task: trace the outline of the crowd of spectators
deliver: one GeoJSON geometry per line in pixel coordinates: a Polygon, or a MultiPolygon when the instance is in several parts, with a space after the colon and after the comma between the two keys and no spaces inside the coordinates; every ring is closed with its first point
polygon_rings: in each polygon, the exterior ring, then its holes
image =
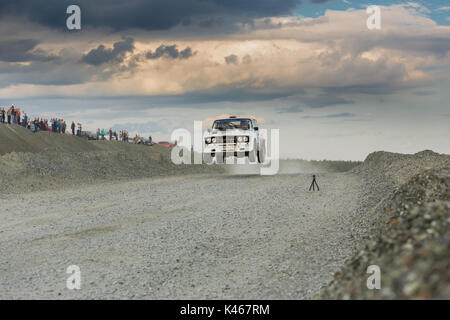
{"type": "MultiPolygon", "coordinates": [[[[76,124],[72,120],[70,127],[70,132],[64,119],[56,118],[49,119],[35,117],[33,120],[24,112],[23,112],[18,108],[13,105],[8,108],[0,107],[0,123],[11,125],[18,125],[28,129],[33,132],[42,131],[49,131],[57,133],[68,134],[79,136],[82,136],[82,126],[80,122],[76,124]]],[[[110,140],[128,142],[130,141],[129,134],[126,130],[121,130],[119,134],[111,129],[107,132],[103,129],[98,128],[95,136],[88,132],[89,139],[106,140],[104,136],[108,135],[110,140]]],[[[143,144],[154,145],[151,135],[147,140],[137,135],[131,140],[137,144],[143,144]]]]}
{"type": "Polygon", "coordinates": [[[107,133],[109,135],[109,139],[110,141],[114,140],[118,141],[119,136],[116,131],[114,131],[110,128],[108,132],[105,131],[105,129],[102,129],[98,128],[96,134],[96,140],[106,140],[105,136],[106,136],[107,133]]]}
{"type": "MultiPolygon", "coordinates": [[[[34,117],[36,118],[32,119],[24,112],[23,112],[18,108],[13,105],[8,108],[0,107],[0,123],[11,125],[18,125],[28,129],[34,132],[39,131],[49,131],[57,133],[61,133],[65,134],[68,128],[66,123],[64,119],[54,118],[49,119],[34,117]]],[[[73,135],[81,136],[82,128],[81,124],[78,122],[76,126],[73,120],[70,127],[72,136],[73,135]]]]}

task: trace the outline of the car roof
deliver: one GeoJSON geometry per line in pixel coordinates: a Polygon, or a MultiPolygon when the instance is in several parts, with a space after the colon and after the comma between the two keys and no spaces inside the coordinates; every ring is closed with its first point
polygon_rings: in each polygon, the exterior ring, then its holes
{"type": "Polygon", "coordinates": [[[255,121],[257,120],[253,118],[243,117],[238,117],[234,118],[222,118],[214,120],[214,121],[227,120],[233,121],[240,120],[251,120],[255,121]]]}

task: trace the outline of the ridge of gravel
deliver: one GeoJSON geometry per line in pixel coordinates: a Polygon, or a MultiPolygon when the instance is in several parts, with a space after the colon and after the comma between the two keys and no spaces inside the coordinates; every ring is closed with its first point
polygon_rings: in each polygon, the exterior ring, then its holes
{"type": "MultiPolygon", "coordinates": [[[[0,194],[24,193],[49,189],[71,188],[78,185],[86,185],[111,181],[122,181],[154,177],[178,175],[207,174],[219,174],[225,171],[219,166],[199,165],[174,165],[170,159],[170,149],[162,150],[157,148],[124,144],[116,146],[111,150],[106,151],[68,152],[51,150],[38,152],[12,152],[0,157],[0,194]]],[[[120,143],[111,142],[115,145],[120,143]]]]}
{"type": "Polygon", "coordinates": [[[224,172],[224,169],[218,166],[198,165],[174,165],[170,158],[172,149],[164,146],[156,145],[151,146],[105,140],[91,141],[84,137],[79,137],[45,131],[34,133],[20,126],[0,124],[0,194],[23,193],[46,190],[55,190],[63,188],[71,188],[81,185],[87,185],[115,181],[122,181],[162,176],[201,174],[215,174],[224,172]]]}
{"type": "Polygon", "coordinates": [[[334,276],[334,280],[314,298],[319,299],[450,299],[450,231],[449,227],[450,219],[450,155],[441,155],[427,150],[413,155],[405,155],[383,152],[377,152],[369,155],[364,163],[352,171],[359,174],[366,182],[364,188],[373,209],[363,214],[374,217],[370,227],[362,238],[362,242],[356,253],[334,276]],[[366,281],[369,276],[366,272],[368,265],[378,265],[381,270],[382,290],[369,290],[366,285],[366,281]]]}

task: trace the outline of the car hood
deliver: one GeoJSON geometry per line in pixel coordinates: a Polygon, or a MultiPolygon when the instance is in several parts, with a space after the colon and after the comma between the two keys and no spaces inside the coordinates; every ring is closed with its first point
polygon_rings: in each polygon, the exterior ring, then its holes
{"type": "Polygon", "coordinates": [[[228,130],[224,131],[218,130],[213,130],[209,132],[206,133],[206,136],[218,136],[216,135],[223,136],[230,136],[241,135],[250,134],[251,131],[249,130],[234,129],[232,130],[228,130]]]}

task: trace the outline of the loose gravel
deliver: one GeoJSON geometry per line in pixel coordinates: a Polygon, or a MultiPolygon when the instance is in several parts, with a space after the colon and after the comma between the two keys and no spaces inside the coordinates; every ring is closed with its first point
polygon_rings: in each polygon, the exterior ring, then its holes
{"type": "Polygon", "coordinates": [[[100,184],[88,187],[77,187],[56,191],[37,192],[10,196],[1,208],[2,224],[0,235],[0,273],[0,298],[62,298],[112,299],[117,298],[154,299],[295,299],[310,298],[324,285],[331,281],[333,273],[353,254],[358,242],[357,234],[352,233],[354,221],[361,215],[359,197],[362,183],[356,174],[330,173],[317,176],[321,192],[308,192],[311,176],[302,174],[270,176],[184,176],[100,184]],[[80,290],[67,290],[65,269],[71,265],[80,266],[83,284],[80,290]]]}

